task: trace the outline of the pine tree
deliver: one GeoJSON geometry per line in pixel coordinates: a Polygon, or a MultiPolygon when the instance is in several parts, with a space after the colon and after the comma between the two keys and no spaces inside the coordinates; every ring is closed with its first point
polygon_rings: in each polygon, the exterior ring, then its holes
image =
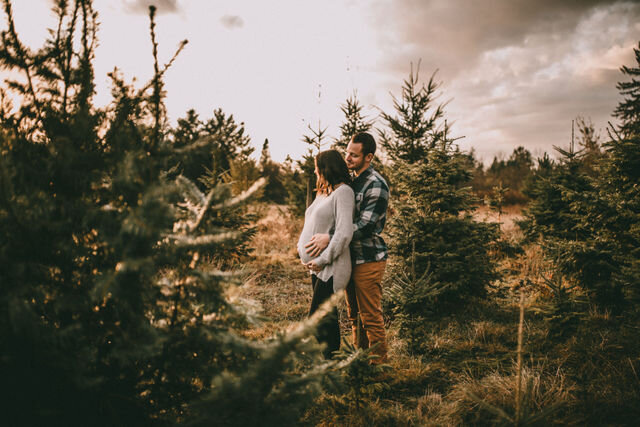
{"type": "Polygon", "coordinates": [[[584,162],[585,173],[591,177],[595,177],[597,173],[596,168],[603,155],[600,142],[600,134],[596,131],[593,123],[588,119],[578,116],[575,121],[578,129],[578,136],[577,141],[584,154],[583,164],[584,162]]]}
{"type": "Polygon", "coordinates": [[[288,181],[287,191],[289,195],[287,201],[293,214],[297,216],[303,216],[306,209],[312,202],[315,196],[315,156],[324,148],[327,128],[322,128],[321,124],[319,121],[317,130],[308,125],[309,134],[303,136],[302,140],[307,146],[307,152],[303,155],[302,159],[297,161],[296,171],[294,171],[295,179],[288,181]]]}
{"type": "Polygon", "coordinates": [[[472,176],[462,155],[448,144],[443,143],[428,153],[425,163],[410,165],[394,163],[397,173],[394,178],[397,201],[394,205],[396,212],[390,221],[389,234],[392,240],[392,252],[409,265],[412,256],[412,248],[415,243],[416,274],[422,275],[430,268],[432,281],[447,289],[438,297],[440,308],[446,309],[446,303],[460,302],[472,295],[483,295],[488,284],[497,277],[495,262],[490,255],[490,249],[499,237],[497,224],[474,222],[472,214],[476,201],[467,185],[472,176]]]}
{"type": "Polygon", "coordinates": [[[353,136],[362,132],[368,132],[372,127],[372,122],[366,119],[362,113],[363,107],[360,103],[355,92],[339,107],[344,114],[346,120],[340,126],[340,137],[336,138],[332,147],[344,152],[348,144],[353,136]]]}
{"type": "Polygon", "coordinates": [[[283,182],[285,178],[279,164],[273,161],[272,161],[269,149],[269,143],[268,139],[265,139],[262,149],[260,160],[259,162],[261,171],[261,176],[267,178],[267,183],[264,188],[262,199],[263,201],[281,204],[285,203],[288,194],[283,182]]]}
{"type": "Polygon", "coordinates": [[[381,144],[394,161],[399,160],[409,163],[424,161],[429,151],[434,148],[442,138],[446,131],[441,125],[444,114],[444,104],[433,106],[440,84],[435,81],[435,72],[430,78],[426,86],[419,84],[419,68],[419,62],[414,73],[412,64],[408,79],[403,82],[401,99],[393,98],[393,103],[397,116],[382,112],[381,114],[391,133],[381,132],[381,144]]]}
{"type": "Polygon", "coordinates": [[[508,160],[501,160],[497,157],[494,158],[492,163],[486,172],[486,176],[485,191],[498,186],[503,185],[510,189],[504,193],[504,204],[511,204],[524,203],[527,201],[526,197],[522,192],[525,183],[531,174],[533,167],[533,160],[530,152],[521,146],[514,149],[508,160]]]}
{"type": "Polygon", "coordinates": [[[624,98],[615,110],[614,115],[621,122],[616,130],[611,127],[609,134],[610,140],[605,145],[606,156],[601,169],[599,184],[601,198],[606,198],[611,212],[615,213],[615,221],[610,221],[606,224],[610,240],[616,244],[616,251],[614,258],[620,270],[615,272],[614,277],[630,298],[637,302],[640,297],[640,228],[640,82],[637,78],[640,74],[640,42],[634,50],[636,63],[634,67],[623,66],[620,71],[632,81],[619,82],[617,87],[624,98]]]}
{"type": "MultiPolygon", "coordinates": [[[[633,120],[637,120],[638,114],[634,112],[634,105],[638,106],[638,83],[618,83],[618,87],[625,98],[613,114],[622,121],[618,129],[610,128],[611,140],[604,145],[605,153],[600,153],[599,138],[590,122],[578,117],[579,140],[580,150],[575,151],[573,139],[569,150],[556,149],[562,156],[559,163],[546,169],[544,177],[531,181],[528,190],[533,200],[526,212],[521,226],[529,238],[542,238],[541,242],[547,256],[555,262],[561,273],[589,292],[597,303],[619,311],[625,304],[625,299],[637,297],[638,261],[640,254],[636,249],[639,242],[637,231],[640,215],[637,186],[639,161],[637,128],[633,120]]],[[[623,74],[636,76],[639,68],[622,67],[623,74]]]]}
{"type": "Polygon", "coordinates": [[[392,241],[390,245],[392,252],[402,260],[405,266],[410,265],[415,255],[415,277],[422,277],[428,269],[431,273],[429,283],[438,283],[443,290],[433,301],[433,306],[445,310],[473,295],[482,295],[490,281],[497,277],[495,263],[490,256],[490,248],[498,239],[498,225],[475,222],[471,215],[477,202],[469,186],[472,177],[470,163],[467,156],[463,155],[448,136],[449,130],[447,124],[437,122],[444,114],[442,105],[436,107],[435,112],[431,112],[431,104],[438,86],[431,77],[428,87],[416,93],[418,78],[412,70],[403,87],[404,104],[395,103],[400,120],[383,113],[393,135],[386,145],[392,158],[394,206],[395,214],[391,217],[388,232],[392,241]]]}
{"type": "Polygon", "coordinates": [[[189,110],[185,118],[178,119],[176,128],[170,131],[176,148],[177,160],[180,164],[181,172],[190,179],[196,181],[206,173],[219,182],[224,180],[223,176],[230,173],[234,163],[241,164],[247,161],[254,150],[250,145],[251,139],[245,133],[244,122],[236,123],[233,115],[226,115],[220,108],[213,110],[213,117],[203,122],[194,110],[189,110]]]}
{"type": "Polygon", "coordinates": [[[528,191],[532,199],[528,207],[524,211],[524,220],[519,223],[529,241],[539,239],[546,256],[555,263],[561,274],[578,283],[585,289],[593,292],[597,301],[608,306],[617,305],[622,301],[621,288],[612,282],[612,275],[616,269],[612,255],[614,248],[613,242],[603,236],[605,229],[598,217],[611,216],[611,208],[607,206],[606,200],[598,196],[597,183],[586,173],[584,149],[576,151],[572,142],[567,150],[555,147],[561,157],[558,162],[550,168],[543,169],[528,191]]]}
{"type": "Polygon", "coordinates": [[[173,59],[162,69],[158,64],[154,11],[151,7],[151,34],[155,72],[152,80],[138,90],[112,72],[114,101],[104,110],[92,105],[93,83],[92,59],[96,40],[96,15],[90,0],[55,2],[58,24],[45,48],[33,53],[20,42],[14,27],[10,0],[3,1],[10,28],[1,35],[0,64],[25,76],[23,81],[9,84],[23,101],[18,111],[3,109],[0,124],[0,305],[0,369],[4,389],[13,395],[2,400],[3,422],[9,425],[135,425],[214,424],[219,420],[243,420],[246,426],[277,420],[295,420],[316,394],[327,366],[317,366],[320,350],[305,338],[313,334],[313,320],[302,325],[295,333],[270,342],[252,342],[233,332],[249,322],[243,307],[229,302],[225,291],[240,279],[235,273],[217,270],[206,255],[224,251],[224,244],[236,238],[239,232],[216,226],[211,217],[246,202],[255,189],[234,197],[220,184],[203,191],[194,182],[176,172],[176,147],[167,137],[162,77],[173,59]],[[263,411],[238,413],[233,406],[223,405],[222,384],[231,376],[263,411]],[[218,413],[201,410],[196,403],[211,398],[218,413]]]}
{"type": "MultiPolygon", "coordinates": [[[[185,117],[178,119],[176,128],[168,130],[173,146],[172,154],[167,162],[178,172],[193,182],[203,191],[209,191],[219,185],[227,191],[227,196],[237,195],[249,188],[253,182],[259,178],[260,174],[254,160],[248,157],[254,149],[249,146],[250,140],[244,132],[244,123],[236,124],[233,115],[228,116],[219,109],[215,110],[213,118],[205,122],[201,121],[194,109],[188,110],[185,117]]],[[[248,245],[256,230],[249,225],[255,218],[247,213],[246,206],[239,206],[212,214],[210,219],[211,225],[241,231],[237,238],[225,242],[225,250],[214,256],[221,265],[229,266],[240,260],[249,253],[248,245]]]]}

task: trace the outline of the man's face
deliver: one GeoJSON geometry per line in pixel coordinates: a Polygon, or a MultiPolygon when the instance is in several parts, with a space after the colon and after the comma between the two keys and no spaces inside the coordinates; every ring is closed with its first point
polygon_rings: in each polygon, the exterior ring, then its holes
{"type": "Polygon", "coordinates": [[[350,142],[347,146],[346,153],[346,158],[345,160],[348,168],[358,174],[368,167],[371,160],[369,154],[366,156],[363,155],[363,144],[350,142]]]}

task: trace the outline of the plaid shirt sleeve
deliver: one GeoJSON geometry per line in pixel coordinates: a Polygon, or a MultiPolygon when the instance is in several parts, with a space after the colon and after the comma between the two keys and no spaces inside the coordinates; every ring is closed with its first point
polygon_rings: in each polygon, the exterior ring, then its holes
{"type": "Polygon", "coordinates": [[[353,238],[360,240],[369,238],[380,232],[382,228],[380,222],[385,219],[389,196],[388,188],[379,180],[373,180],[366,190],[364,191],[363,198],[360,209],[360,214],[354,226],[354,231],[353,238]]]}

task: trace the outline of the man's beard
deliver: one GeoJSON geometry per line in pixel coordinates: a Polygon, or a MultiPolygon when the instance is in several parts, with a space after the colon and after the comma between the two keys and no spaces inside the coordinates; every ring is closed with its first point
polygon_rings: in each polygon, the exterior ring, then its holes
{"type": "Polygon", "coordinates": [[[355,173],[361,169],[364,165],[365,162],[363,158],[362,162],[358,163],[354,163],[353,166],[348,166],[349,170],[353,173],[355,173]]]}

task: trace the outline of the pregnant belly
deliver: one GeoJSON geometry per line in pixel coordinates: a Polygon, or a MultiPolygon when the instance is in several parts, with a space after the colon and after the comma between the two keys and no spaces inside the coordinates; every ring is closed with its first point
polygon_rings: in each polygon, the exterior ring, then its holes
{"type": "Polygon", "coordinates": [[[302,262],[307,263],[313,259],[313,258],[309,256],[306,252],[306,250],[304,247],[306,243],[299,243],[298,248],[298,253],[302,262]]]}

